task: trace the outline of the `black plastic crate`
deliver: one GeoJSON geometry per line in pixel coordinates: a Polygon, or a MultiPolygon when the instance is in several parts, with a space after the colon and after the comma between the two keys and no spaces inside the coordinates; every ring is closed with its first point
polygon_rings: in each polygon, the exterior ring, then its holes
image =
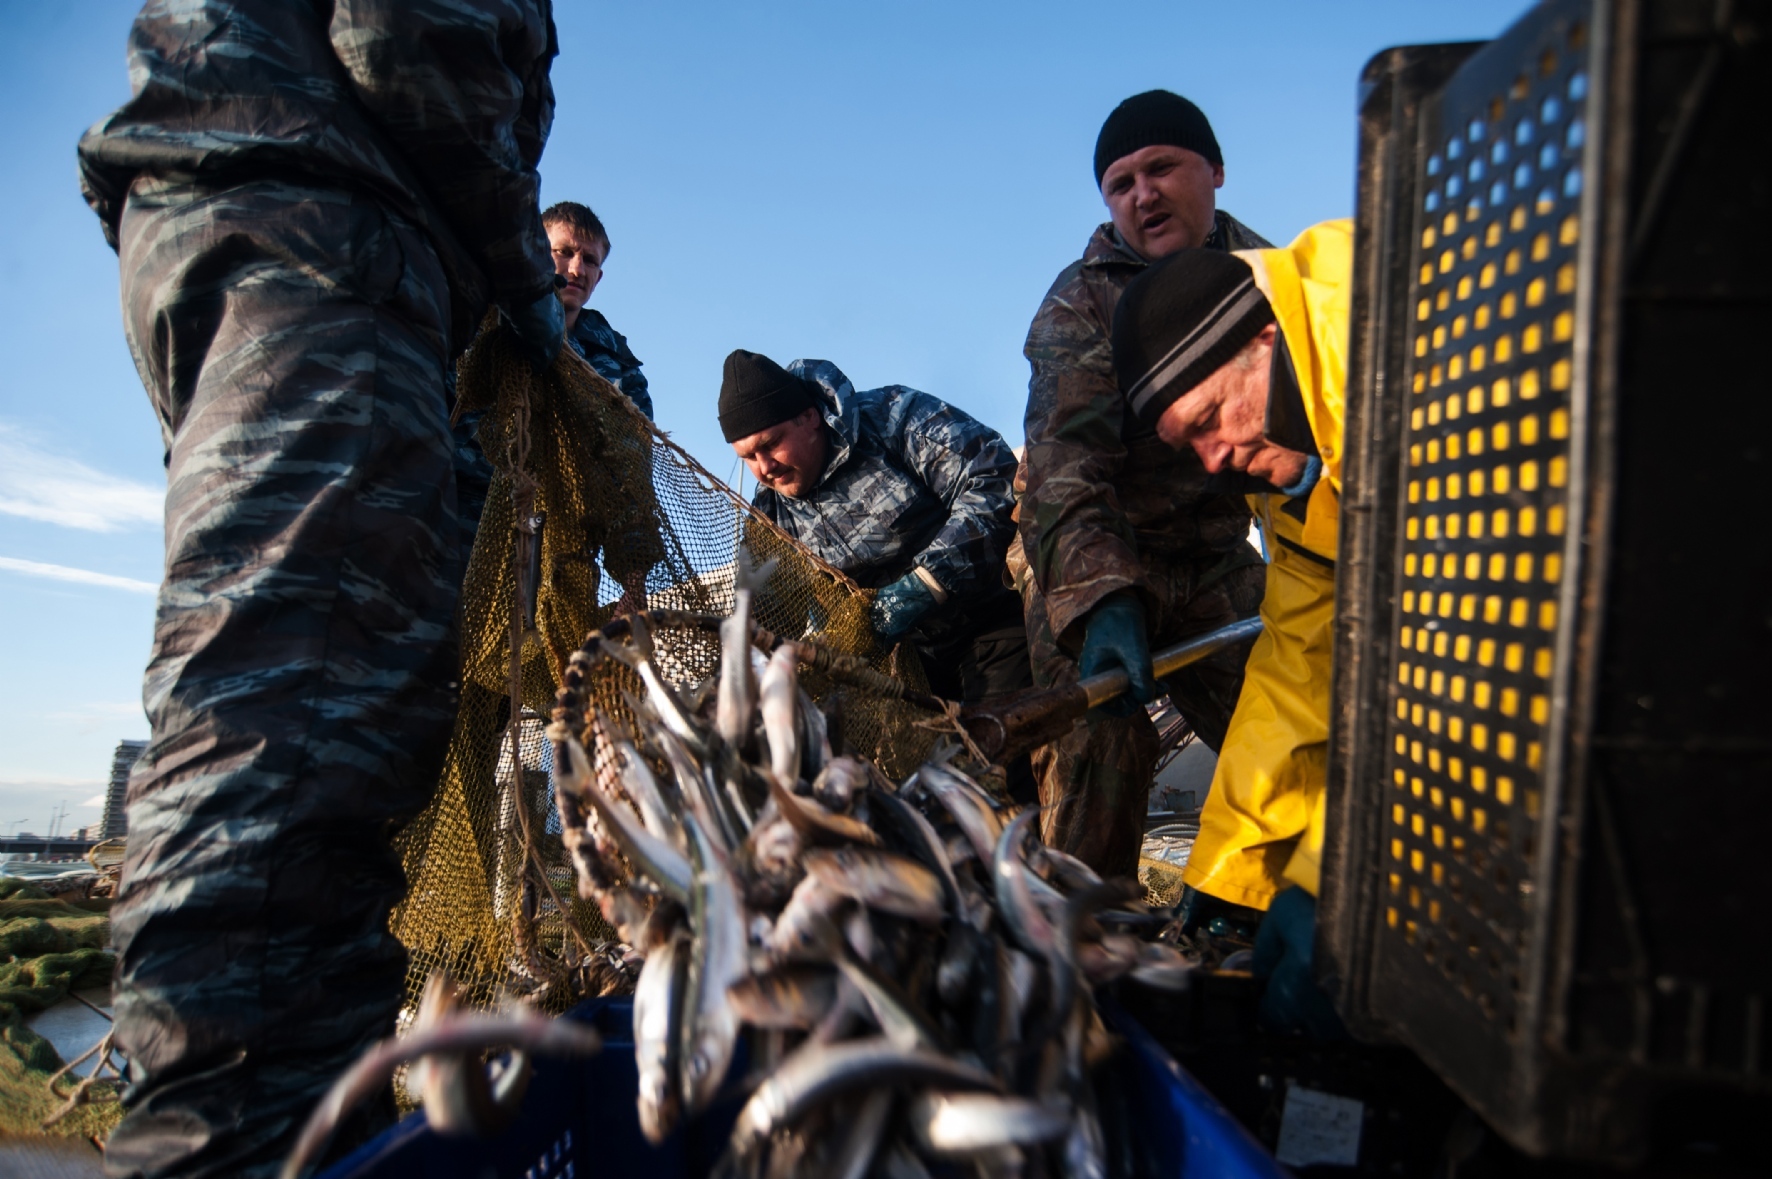
{"type": "Polygon", "coordinates": [[[1772,26],[1765,3],[1543,3],[1491,44],[1396,49],[1373,60],[1363,80],[1359,223],[1325,877],[1320,914],[1321,959],[1343,1012],[1361,1035],[1405,1041],[1507,1138],[1531,1152],[1624,1160],[1641,1153],[1662,1096],[1706,1085],[1768,1093],[1766,1000],[1772,991],[1772,859],[1762,847],[1772,823],[1772,557],[1758,512],[1772,464],[1772,384],[1754,352],[1768,334],[1772,223],[1772,26]]]}

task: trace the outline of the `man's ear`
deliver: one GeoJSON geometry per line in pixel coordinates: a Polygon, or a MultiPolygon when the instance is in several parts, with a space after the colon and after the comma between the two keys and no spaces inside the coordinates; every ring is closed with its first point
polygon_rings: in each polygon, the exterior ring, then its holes
{"type": "Polygon", "coordinates": [[[1225,182],[1225,170],[1222,164],[1213,165],[1213,179],[1215,188],[1222,188],[1225,182]]]}

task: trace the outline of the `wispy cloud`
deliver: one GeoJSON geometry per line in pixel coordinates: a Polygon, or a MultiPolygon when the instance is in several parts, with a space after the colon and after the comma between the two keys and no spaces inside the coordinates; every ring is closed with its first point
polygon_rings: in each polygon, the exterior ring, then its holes
{"type": "Polygon", "coordinates": [[[106,793],[101,792],[79,804],[84,807],[101,807],[105,806],[108,800],[106,793]]]}
{"type": "Polygon", "coordinates": [[[156,583],[77,568],[16,558],[0,556],[0,569],[35,577],[113,588],[137,593],[154,594],[159,589],[156,583]]]}
{"type": "Polygon", "coordinates": [[[75,459],[51,453],[14,426],[0,423],[0,513],[96,532],[112,532],[160,523],[165,489],[107,474],[75,459]]]}

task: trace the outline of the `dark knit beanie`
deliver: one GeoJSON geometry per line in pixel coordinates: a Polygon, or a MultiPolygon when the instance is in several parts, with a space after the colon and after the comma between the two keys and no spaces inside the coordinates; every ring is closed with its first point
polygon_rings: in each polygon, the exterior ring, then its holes
{"type": "Polygon", "coordinates": [[[1152,428],[1168,407],[1224,365],[1276,318],[1268,301],[1256,285],[1249,265],[1228,253],[1208,249],[1183,249],[1152,265],[1127,286],[1116,309],[1110,340],[1119,387],[1139,418],[1152,428]]]}
{"type": "Polygon", "coordinates": [[[1128,98],[1116,107],[1101,127],[1094,153],[1094,172],[1098,188],[1108,168],[1118,159],[1149,146],[1166,145],[1192,150],[1216,166],[1224,164],[1221,151],[1210,124],[1203,112],[1189,100],[1166,90],[1152,90],[1128,98]]]}
{"type": "Polygon", "coordinates": [[[725,360],[718,406],[718,417],[726,441],[732,443],[792,418],[817,404],[816,384],[787,371],[766,356],[740,349],[733,351],[725,360]]]}

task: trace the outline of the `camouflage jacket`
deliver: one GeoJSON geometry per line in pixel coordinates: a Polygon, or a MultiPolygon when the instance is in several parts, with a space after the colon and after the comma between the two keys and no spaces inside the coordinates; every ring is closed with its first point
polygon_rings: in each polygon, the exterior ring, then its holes
{"type": "Polygon", "coordinates": [[[932,642],[966,618],[991,614],[1008,591],[1002,577],[1006,549],[1012,537],[1014,453],[999,434],[958,409],[926,393],[896,385],[858,393],[834,364],[817,360],[797,360],[788,370],[816,382],[822,390],[830,451],[822,478],[804,498],[790,498],[761,487],[752,500],[763,514],[826,561],[868,588],[879,588],[921,566],[945,591],[944,607],[921,629],[932,642]]]}
{"type": "Polygon", "coordinates": [[[553,265],[538,211],[538,165],[555,106],[548,72],[557,49],[550,0],[337,0],[303,3],[286,0],[149,0],[132,26],[128,54],[133,98],[83,135],[79,147],[82,190],[114,248],[126,198],[138,175],[186,175],[218,184],[285,177],[365,192],[427,231],[450,279],[453,348],[464,349],[491,299],[520,306],[552,289],[553,265]]]}
{"type": "Polygon", "coordinates": [[[599,375],[617,386],[649,420],[656,420],[647,379],[641,370],[641,361],[634,355],[625,337],[614,329],[602,314],[586,306],[580,312],[568,336],[569,341],[599,375]]]}
{"type": "MultiPolygon", "coordinates": [[[[1031,325],[1024,351],[1032,366],[1022,476],[1026,488],[1019,509],[1021,536],[1028,566],[1048,604],[1052,632],[1070,650],[1080,641],[1082,620],[1105,596],[1126,589],[1151,594],[1144,562],[1216,561],[1245,542],[1251,517],[1243,496],[1209,490],[1209,475],[1192,451],[1175,453],[1129,411],[1117,387],[1110,349],[1111,320],[1121,292],[1148,263],[1123,242],[1110,223],[1097,227],[1081,260],[1063,270],[1045,297],[1031,325]]],[[[1227,250],[1264,247],[1269,244],[1220,209],[1206,247],[1227,250]]]]}

